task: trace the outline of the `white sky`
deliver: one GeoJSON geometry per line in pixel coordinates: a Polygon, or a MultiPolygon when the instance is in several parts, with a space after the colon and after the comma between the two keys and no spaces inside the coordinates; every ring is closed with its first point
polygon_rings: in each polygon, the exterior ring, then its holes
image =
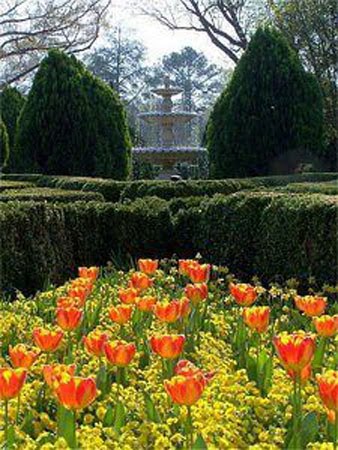
{"type": "Polygon", "coordinates": [[[160,24],[154,19],[135,12],[135,8],[130,7],[130,2],[137,3],[142,3],[143,7],[152,0],[144,0],[140,2],[133,0],[113,0],[111,10],[111,23],[115,26],[119,25],[123,29],[130,30],[132,37],[142,42],[147,49],[149,62],[154,63],[163,56],[174,51],[178,51],[184,47],[190,46],[199,51],[204,52],[209,59],[218,64],[224,66],[231,65],[229,60],[225,58],[221,51],[216,48],[211,42],[207,36],[201,33],[182,31],[172,31],[160,24]]]}

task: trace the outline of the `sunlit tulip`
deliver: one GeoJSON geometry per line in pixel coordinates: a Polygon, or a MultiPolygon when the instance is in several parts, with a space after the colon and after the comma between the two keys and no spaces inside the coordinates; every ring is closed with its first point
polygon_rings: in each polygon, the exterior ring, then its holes
{"type": "Polygon", "coordinates": [[[180,360],[176,365],[174,369],[174,371],[176,375],[180,375],[186,377],[190,377],[196,374],[202,374],[208,383],[213,377],[214,377],[216,372],[215,371],[205,372],[204,372],[194,364],[190,361],[186,360],[180,360]]]}
{"type": "Polygon", "coordinates": [[[287,374],[294,380],[296,380],[298,376],[300,381],[303,385],[304,384],[310,379],[312,374],[311,363],[307,365],[299,372],[296,372],[292,370],[291,369],[287,370],[287,374]]]}
{"type": "Polygon", "coordinates": [[[46,384],[53,390],[61,381],[63,375],[66,374],[72,376],[75,374],[76,366],[75,364],[70,365],[60,364],[53,364],[49,365],[45,365],[43,368],[43,374],[46,384]]]}
{"type": "Polygon", "coordinates": [[[318,374],[316,378],[317,378],[318,387],[320,396],[323,403],[328,410],[333,411],[337,414],[338,412],[338,371],[328,370],[322,374],[318,374]]]}
{"type": "Polygon", "coordinates": [[[80,286],[76,286],[78,287],[73,287],[68,290],[67,295],[68,296],[77,298],[79,303],[81,307],[83,307],[89,294],[90,294],[90,291],[88,287],[80,286]]]}
{"type": "Polygon", "coordinates": [[[257,291],[255,287],[249,284],[242,283],[238,284],[230,283],[230,292],[233,297],[238,305],[243,306],[251,306],[255,301],[257,297],[257,291]]]}
{"type": "Polygon", "coordinates": [[[53,352],[57,350],[61,344],[62,339],[64,334],[61,330],[50,330],[39,327],[33,330],[33,338],[35,343],[42,351],[49,352],[53,352]]]}
{"type": "Polygon", "coordinates": [[[166,301],[164,302],[157,302],[153,308],[154,315],[160,320],[164,322],[171,323],[173,323],[179,319],[181,314],[181,305],[179,300],[174,300],[170,302],[166,301]]]}
{"type": "Polygon", "coordinates": [[[97,395],[97,391],[96,384],[93,378],[84,378],[71,376],[68,374],[64,374],[54,390],[54,393],[61,405],[62,405],[67,409],[75,411],[83,409],[90,405],[95,399],[97,395]]]}
{"type": "Polygon", "coordinates": [[[113,365],[120,367],[124,367],[130,364],[130,363],[134,357],[136,352],[136,348],[135,344],[122,341],[115,341],[109,342],[104,344],[104,350],[107,360],[113,365]]]}
{"type": "Polygon", "coordinates": [[[99,267],[95,267],[93,266],[91,267],[79,267],[78,269],[78,273],[79,277],[84,278],[88,278],[94,280],[95,280],[98,278],[99,272],[99,267]]]}
{"type": "Polygon", "coordinates": [[[179,300],[180,306],[180,318],[183,318],[188,317],[191,311],[191,303],[188,297],[183,297],[179,300]]]}
{"type": "Polygon", "coordinates": [[[134,304],[138,296],[138,290],[134,288],[130,288],[122,289],[123,288],[119,289],[118,295],[121,302],[125,304],[134,304]]]}
{"type": "Polygon", "coordinates": [[[270,312],[270,308],[266,306],[258,307],[248,307],[244,308],[243,313],[243,319],[246,325],[251,329],[259,333],[263,333],[267,331],[269,323],[270,312]]]}
{"type": "Polygon", "coordinates": [[[96,330],[92,332],[87,336],[84,336],[83,339],[84,346],[88,353],[93,355],[99,357],[104,355],[104,344],[107,342],[109,337],[108,334],[96,330]]]}
{"type": "Polygon", "coordinates": [[[155,273],[158,268],[158,260],[146,259],[139,259],[138,262],[139,270],[144,273],[148,275],[151,275],[155,273]]]}
{"type": "Polygon", "coordinates": [[[83,312],[79,309],[74,307],[68,308],[58,308],[56,312],[56,319],[58,324],[63,330],[68,332],[74,330],[78,328],[81,322],[83,316],[83,312]]]}
{"type": "Polygon", "coordinates": [[[183,351],[185,340],[185,335],[155,335],[150,338],[150,345],[153,352],[157,354],[163,358],[170,359],[174,359],[178,357],[183,351]]]}
{"type": "Polygon", "coordinates": [[[74,297],[64,296],[66,297],[62,297],[58,298],[56,304],[57,308],[61,308],[65,309],[70,308],[82,308],[84,305],[82,300],[78,297],[74,297]]]}
{"type": "Polygon", "coordinates": [[[24,384],[26,378],[27,372],[24,368],[19,368],[11,369],[13,368],[2,367],[0,370],[0,400],[4,400],[7,401],[18,396],[24,384]]]}
{"type": "Polygon", "coordinates": [[[320,336],[326,337],[330,337],[335,336],[338,332],[338,315],[332,316],[326,315],[322,315],[324,316],[314,318],[313,321],[316,331],[320,336]]]}
{"type": "Polygon", "coordinates": [[[203,283],[208,282],[210,275],[210,265],[208,264],[200,264],[198,263],[194,265],[190,265],[187,270],[188,270],[188,275],[192,282],[195,283],[203,283]]]}
{"type": "Polygon", "coordinates": [[[185,294],[191,301],[191,302],[195,305],[201,302],[207,298],[208,294],[208,287],[206,283],[199,283],[195,284],[188,284],[185,288],[185,294]]]}
{"type": "Polygon", "coordinates": [[[140,311],[147,312],[152,312],[153,310],[154,305],[157,303],[157,298],[153,296],[142,296],[144,297],[139,297],[136,301],[136,306],[140,311]]]}
{"type": "Polygon", "coordinates": [[[38,351],[30,350],[23,344],[18,344],[14,347],[10,346],[9,349],[9,354],[11,361],[13,367],[18,368],[23,368],[28,369],[31,367],[38,357],[39,353],[38,351]]]}
{"type": "Polygon", "coordinates": [[[143,291],[149,288],[153,285],[153,281],[146,274],[142,272],[136,272],[132,274],[132,275],[129,283],[131,287],[135,288],[141,291],[143,291]]]}
{"type": "Polygon", "coordinates": [[[122,304],[111,308],[109,311],[109,316],[112,321],[120,325],[123,325],[127,323],[131,318],[133,307],[129,305],[122,304]]]}
{"type": "Polygon", "coordinates": [[[314,336],[300,331],[291,334],[283,333],[273,338],[273,342],[279,357],[286,370],[292,371],[299,375],[304,368],[304,367],[308,366],[313,358],[315,349],[316,348],[314,336]]]}
{"type": "Polygon", "coordinates": [[[198,265],[198,262],[194,260],[188,259],[183,259],[179,260],[179,273],[183,275],[188,276],[188,271],[190,267],[194,265],[198,265]]]}
{"type": "Polygon", "coordinates": [[[164,381],[164,386],[166,391],[171,398],[173,402],[177,404],[182,405],[190,406],[197,402],[203,393],[206,386],[206,380],[203,374],[197,373],[192,376],[188,377],[182,376],[181,375],[175,376],[172,379],[164,381]]]}
{"type": "Polygon", "coordinates": [[[327,301],[326,297],[313,296],[309,295],[304,297],[296,296],[294,300],[295,300],[296,307],[306,315],[310,317],[321,316],[324,312],[326,307],[327,301]]]}

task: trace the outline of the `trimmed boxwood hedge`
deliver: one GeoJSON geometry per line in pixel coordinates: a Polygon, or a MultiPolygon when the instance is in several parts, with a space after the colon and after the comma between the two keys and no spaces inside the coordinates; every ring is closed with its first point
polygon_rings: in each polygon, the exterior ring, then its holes
{"type": "MultiPolygon", "coordinates": [[[[70,191],[58,189],[40,188],[32,187],[34,188],[7,189],[0,193],[0,202],[6,202],[15,200],[26,201],[35,201],[39,202],[43,201],[52,202],[72,202],[81,200],[86,201],[104,201],[104,197],[100,194],[94,192],[70,191]]],[[[1,192],[1,185],[0,190],[1,192]]]]}
{"type": "Polygon", "coordinates": [[[331,182],[313,183],[291,183],[281,189],[291,192],[295,192],[300,193],[298,192],[309,193],[318,193],[326,195],[338,195],[338,181],[329,181],[331,182]]]}
{"type": "Polygon", "coordinates": [[[31,187],[34,187],[34,183],[16,181],[12,181],[0,180],[0,192],[1,192],[13,189],[16,190],[23,189],[31,187]]]}
{"type": "Polygon", "coordinates": [[[171,257],[174,253],[180,257],[194,257],[198,251],[207,260],[216,264],[227,264],[234,273],[242,277],[257,275],[264,279],[297,277],[304,279],[311,275],[320,281],[335,282],[337,278],[336,241],[336,227],[337,199],[332,196],[255,192],[240,192],[228,196],[218,195],[211,197],[176,199],[168,202],[156,197],[149,197],[126,203],[82,202],[53,204],[33,202],[16,202],[0,203],[0,232],[1,266],[0,279],[3,290],[15,287],[28,292],[41,288],[46,280],[59,282],[75,272],[77,266],[94,264],[103,265],[109,260],[130,257],[171,257]]]}
{"type": "Polygon", "coordinates": [[[104,197],[106,201],[116,202],[128,199],[132,200],[143,197],[151,196],[155,196],[169,200],[176,197],[207,196],[212,196],[217,193],[224,194],[228,194],[244,190],[249,190],[260,189],[266,187],[274,187],[285,186],[290,183],[315,182],[322,182],[334,180],[338,180],[338,173],[306,173],[283,176],[257,177],[245,179],[203,180],[193,180],[176,182],[166,181],[144,181],[124,182],[97,178],[81,177],[51,176],[47,176],[32,174],[7,174],[2,177],[7,180],[28,181],[34,182],[40,187],[46,187],[71,190],[91,191],[101,193],[104,197]]]}

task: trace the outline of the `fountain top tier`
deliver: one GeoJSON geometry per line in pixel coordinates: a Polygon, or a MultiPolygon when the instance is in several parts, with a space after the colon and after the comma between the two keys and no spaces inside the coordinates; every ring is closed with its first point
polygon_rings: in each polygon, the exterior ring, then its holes
{"type": "Polygon", "coordinates": [[[182,111],[174,111],[172,97],[182,93],[184,91],[179,88],[170,86],[170,81],[169,77],[165,77],[164,87],[159,88],[151,90],[153,93],[159,96],[163,99],[160,105],[159,110],[155,111],[140,113],[139,116],[140,118],[148,123],[153,124],[157,124],[162,127],[169,127],[171,128],[177,124],[184,124],[189,122],[198,115],[192,112],[182,111]]]}

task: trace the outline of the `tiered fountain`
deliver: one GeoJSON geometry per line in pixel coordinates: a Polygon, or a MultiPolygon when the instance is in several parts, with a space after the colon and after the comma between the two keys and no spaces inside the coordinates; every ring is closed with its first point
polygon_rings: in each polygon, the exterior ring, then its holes
{"type": "Polygon", "coordinates": [[[153,146],[138,147],[133,149],[134,155],[141,160],[157,165],[161,166],[162,170],[159,178],[164,179],[170,179],[172,175],[175,175],[175,164],[184,162],[197,165],[198,159],[206,153],[206,148],[182,145],[182,135],[176,131],[178,126],[183,127],[191,122],[198,115],[191,112],[173,110],[173,104],[172,97],[182,93],[182,89],[170,86],[170,78],[165,77],[165,87],[152,90],[152,92],[162,98],[159,110],[139,114],[140,119],[153,127],[158,137],[157,145],[153,146]]]}

